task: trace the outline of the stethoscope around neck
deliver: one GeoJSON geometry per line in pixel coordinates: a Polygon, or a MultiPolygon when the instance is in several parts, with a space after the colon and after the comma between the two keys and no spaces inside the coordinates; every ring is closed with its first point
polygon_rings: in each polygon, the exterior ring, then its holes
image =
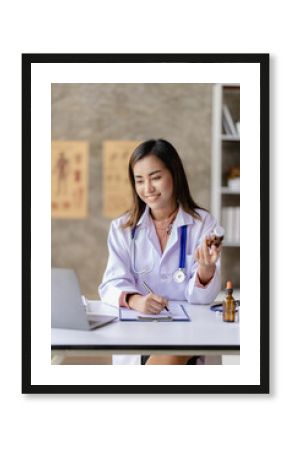
{"type": "MultiPolygon", "coordinates": [[[[181,235],[180,241],[179,258],[179,266],[177,270],[173,274],[173,280],[177,283],[181,283],[185,281],[186,277],[185,269],[186,263],[186,254],[187,232],[187,225],[184,225],[180,227],[181,229],[180,233],[181,235]]],[[[132,254],[132,266],[134,273],[139,275],[146,274],[152,272],[154,265],[154,257],[152,247],[151,250],[151,255],[152,263],[150,267],[145,266],[142,270],[137,270],[135,265],[136,249],[136,226],[131,229],[132,254]]]]}

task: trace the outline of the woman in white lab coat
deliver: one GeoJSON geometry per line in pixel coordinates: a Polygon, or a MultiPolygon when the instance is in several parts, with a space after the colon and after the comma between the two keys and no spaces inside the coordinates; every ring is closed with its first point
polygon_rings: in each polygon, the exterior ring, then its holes
{"type": "MultiPolygon", "coordinates": [[[[208,246],[206,240],[213,231],[217,224],[214,217],[195,203],[190,194],[185,172],[180,158],[176,150],[169,142],[162,139],[152,140],[141,143],[134,151],[129,162],[129,176],[133,197],[132,207],[127,213],[112,222],[108,238],[109,259],[99,290],[101,300],[117,307],[128,307],[144,313],[157,314],[166,307],[168,300],[182,300],[195,304],[208,304],[215,299],[221,288],[219,260],[221,248],[214,245],[208,246]],[[149,293],[144,287],[144,280],[153,292],[149,293]]],[[[191,357],[170,355],[151,355],[145,364],[187,364],[191,357]]],[[[140,355],[113,356],[113,364],[140,364],[140,355]]]]}

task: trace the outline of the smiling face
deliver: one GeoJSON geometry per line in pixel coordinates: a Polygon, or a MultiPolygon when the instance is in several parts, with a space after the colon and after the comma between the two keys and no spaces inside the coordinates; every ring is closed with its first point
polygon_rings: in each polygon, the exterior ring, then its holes
{"type": "Polygon", "coordinates": [[[150,207],[152,211],[163,210],[173,210],[176,206],[176,201],[173,192],[173,181],[171,173],[160,159],[153,155],[149,155],[136,162],[133,169],[135,184],[135,188],[138,195],[144,203],[145,203],[150,207]]]}

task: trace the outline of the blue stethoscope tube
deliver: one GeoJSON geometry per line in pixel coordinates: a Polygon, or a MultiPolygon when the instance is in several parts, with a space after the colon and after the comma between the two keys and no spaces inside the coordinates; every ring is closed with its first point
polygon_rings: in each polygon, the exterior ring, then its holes
{"type": "MultiPolygon", "coordinates": [[[[177,270],[174,274],[174,278],[176,282],[183,282],[185,279],[186,254],[187,234],[187,225],[182,225],[181,228],[180,250],[179,255],[179,266],[177,270]]],[[[135,269],[135,238],[136,230],[136,226],[131,229],[131,237],[133,244],[133,269],[135,273],[146,273],[145,271],[141,272],[137,272],[135,269]]]]}
{"type": "Polygon", "coordinates": [[[179,265],[179,269],[185,269],[186,261],[186,252],[187,234],[187,225],[183,225],[181,228],[181,241],[180,246],[179,265]]]}

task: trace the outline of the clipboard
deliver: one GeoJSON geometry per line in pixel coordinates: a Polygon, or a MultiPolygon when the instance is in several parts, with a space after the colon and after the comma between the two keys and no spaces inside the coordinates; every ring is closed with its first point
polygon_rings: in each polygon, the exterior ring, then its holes
{"type": "Polygon", "coordinates": [[[168,303],[168,307],[169,311],[164,310],[159,314],[155,315],[153,314],[149,314],[141,313],[137,311],[123,307],[119,308],[119,321],[136,322],[187,322],[191,320],[184,306],[180,304],[177,304],[173,301],[168,303]]]}

